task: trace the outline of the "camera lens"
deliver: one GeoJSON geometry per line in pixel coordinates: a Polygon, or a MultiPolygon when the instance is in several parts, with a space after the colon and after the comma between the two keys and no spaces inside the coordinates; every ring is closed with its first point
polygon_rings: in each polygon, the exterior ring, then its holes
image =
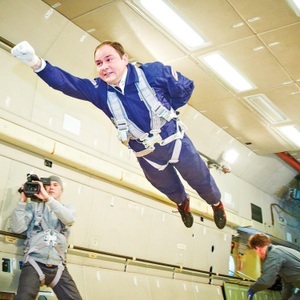
{"type": "Polygon", "coordinates": [[[38,183],[30,182],[26,182],[24,185],[24,186],[23,190],[25,194],[28,197],[32,197],[34,194],[38,194],[40,190],[40,185],[38,183]]]}

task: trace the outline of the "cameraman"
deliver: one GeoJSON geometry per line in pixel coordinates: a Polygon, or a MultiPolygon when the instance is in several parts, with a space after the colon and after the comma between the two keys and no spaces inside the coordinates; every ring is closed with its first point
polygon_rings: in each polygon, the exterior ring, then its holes
{"type": "Polygon", "coordinates": [[[64,300],[71,299],[81,300],[82,299],[74,281],[68,271],[66,265],[65,257],[68,245],[67,240],[70,233],[69,227],[74,223],[76,213],[73,205],[63,205],[60,201],[63,190],[63,185],[61,179],[56,176],[50,176],[50,185],[43,185],[41,181],[35,181],[40,185],[39,192],[32,197],[30,202],[27,201],[26,191],[21,187],[21,196],[17,207],[12,214],[11,225],[11,230],[16,233],[22,233],[26,234],[27,238],[25,242],[25,253],[22,266],[17,293],[15,299],[30,300],[36,299],[40,288],[44,284],[52,288],[58,299],[64,300]]]}

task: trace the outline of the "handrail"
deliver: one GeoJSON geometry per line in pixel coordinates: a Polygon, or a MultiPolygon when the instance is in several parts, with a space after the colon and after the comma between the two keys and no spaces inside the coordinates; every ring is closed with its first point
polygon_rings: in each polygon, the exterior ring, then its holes
{"type": "MultiPolygon", "coordinates": [[[[241,277],[229,276],[229,275],[213,272],[191,268],[178,265],[161,262],[131,256],[98,250],[84,247],[75,245],[69,245],[69,250],[81,251],[90,254],[96,254],[106,256],[112,258],[124,259],[124,262],[126,266],[124,271],[127,271],[127,266],[130,262],[130,264],[143,264],[148,266],[146,267],[152,266],[157,269],[158,267],[168,268],[174,273],[187,274],[191,274],[194,276],[206,277],[211,280],[211,279],[215,279],[230,282],[234,281],[243,282],[249,282],[249,280],[241,277]]],[[[26,239],[26,236],[23,235],[0,230],[0,235],[8,236],[22,239],[26,239]]]]}
{"type": "Polygon", "coordinates": [[[15,45],[11,42],[5,39],[4,37],[0,36],[0,48],[1,48],[7,51],[8,52],[12,51],[11,50],[15,45]]]}

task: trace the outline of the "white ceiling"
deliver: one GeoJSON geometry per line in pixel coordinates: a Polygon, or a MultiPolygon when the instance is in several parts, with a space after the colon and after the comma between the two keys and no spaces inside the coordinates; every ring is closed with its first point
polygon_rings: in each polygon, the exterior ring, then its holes
{"type": "Polygon", "coordinates": [[[300,149],[280,136],[276,130],[276,126],[268,123],[245,103],[244,96],[262,94],[266,95],[289,119],[285,124],[300,126],[300,59],[296,59],[300,52],[300,19],[289,6],[287,0],[173,0],[169,1],[177,11],[208,39],[209,43],[196,51],[189,51],[162,30],[148,17],[136,8],[132,0],[91,0],[87,1],[71,0],[45,0],[44,2],[53,7],[59,12],[100,41],[107,40],[114,40],[119,42],[123,45],[131,59],[142,63],[158,60],[166,64],[170,64],[178,71],[194,80],[196,88],[189,103],[197,110],[257,154],[262,155],[287,151],[300,163],[300,149]],[[242,93],[237,93],[218,78],[197,58],[200,56],[217,50],[257,87],[253,90],[242,93]]]}

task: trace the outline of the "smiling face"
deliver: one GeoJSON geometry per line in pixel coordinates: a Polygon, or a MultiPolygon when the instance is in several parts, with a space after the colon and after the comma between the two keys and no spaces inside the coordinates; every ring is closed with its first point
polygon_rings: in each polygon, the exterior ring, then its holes
{"type": "Polygon", "coordinates": [[[94,57],[97,70],[99,77],[104,81],[109,84],[118,85],[127,67],[128,61],[128,55],[120,53],[114,48],[110,45],[103,45],[96,49],[94,57]]]}

